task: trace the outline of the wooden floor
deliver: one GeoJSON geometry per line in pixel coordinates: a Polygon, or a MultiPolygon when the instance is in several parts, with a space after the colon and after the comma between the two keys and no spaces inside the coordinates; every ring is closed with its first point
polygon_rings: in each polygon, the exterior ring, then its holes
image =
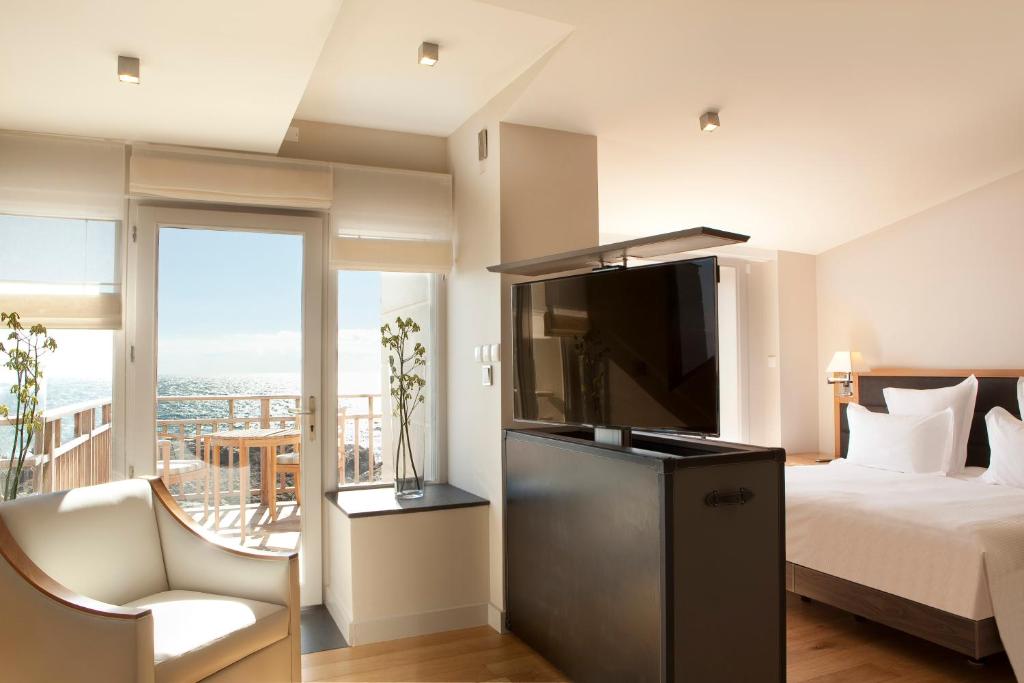
{"type": "MultiPolygon", "coordinates": [[[[856,622],[851,615],[820,604],[802,602],[790,594],[787,613],[788,649],[788,681],[798,683],[1012,683],[1015,679],[1004,655],[995,656],[984,667],[971,666],[963,656],[876,624],[856,622]]],[[[488,627],[484,627],[303,655],[303,681],[564,681],[564,677],[513,635],[499,635],[488,627]]]]}

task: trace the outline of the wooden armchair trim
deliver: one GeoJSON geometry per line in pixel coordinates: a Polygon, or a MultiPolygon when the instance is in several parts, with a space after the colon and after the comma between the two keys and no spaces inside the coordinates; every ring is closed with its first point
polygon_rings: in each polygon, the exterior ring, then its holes
{"type": "Polygon", "coordinates": [[[138,620],[151,616],[151,609],[127,608],[101,602],[76,593],[56,581],[47,574],[26,555],[0,516],[0,554],[28,584],[47,597],[68,607],[95,616],[126,620],[138,620]]]}
{"type": "Polygon", "coordinates": [[[291,560],[298,561],[298,552],[286,553],[274,552],[237,546],[228,546],[210,534],[187,515],[173,498],[163,480],[158,476],[145,477],[152,489],[155,501],[159,502],[164,508],[181,526],[194,535],[206,542],[225,552],[252,559],[269,560],[291,560]]]}

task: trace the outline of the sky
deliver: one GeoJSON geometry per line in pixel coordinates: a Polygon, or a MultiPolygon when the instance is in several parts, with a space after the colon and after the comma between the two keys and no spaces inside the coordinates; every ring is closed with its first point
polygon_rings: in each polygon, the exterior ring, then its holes
{"type": "MultiPolygon", "coordinates": [[[[283,234],[172,228],[165,227],[160,230],[158,285],[158,374],[211,376],[256,373],[299,373],[301,356],[302,236],[283,234]]],[[[339,379],[349,392],[376,391],[379,386],[379,346],[380,274],[368,272],[340,272],[339,277],[339,379]]]]}

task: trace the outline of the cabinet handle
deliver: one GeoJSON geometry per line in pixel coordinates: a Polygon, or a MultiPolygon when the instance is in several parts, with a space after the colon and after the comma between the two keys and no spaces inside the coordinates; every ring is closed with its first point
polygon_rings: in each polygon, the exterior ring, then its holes
{"type": "Polygon", "coordinates": [[[737,491],[727,492],[712,491],[705,496],[705,504],[711,507],[718,507],[724,505],[744,505],[754,497],[754,493],[751,490],[741,487],[737,491]]]}

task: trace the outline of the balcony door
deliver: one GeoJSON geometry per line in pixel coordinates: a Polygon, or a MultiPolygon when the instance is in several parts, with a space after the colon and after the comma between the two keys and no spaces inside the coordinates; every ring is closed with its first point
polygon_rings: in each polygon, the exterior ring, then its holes
{"type": "Polygon", "coordinates": [[[317,217],[168,208],[134,207],[128,254],[128,427],[126,439],[130,473],[160,475],[183,510],[199,524],[229,543],[273,551],[299,551],[302,570],[302,600],[305,605],[321,603],[320,506],[322,497],[321,372],[323,220],[317,217]]]}

